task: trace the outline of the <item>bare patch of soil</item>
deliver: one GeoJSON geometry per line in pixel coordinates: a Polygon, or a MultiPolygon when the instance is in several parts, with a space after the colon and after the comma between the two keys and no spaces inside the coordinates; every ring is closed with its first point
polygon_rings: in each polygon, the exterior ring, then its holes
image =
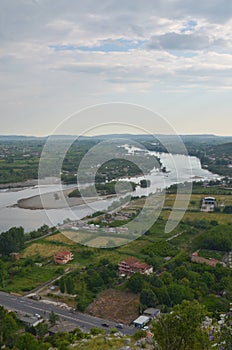
{"type": "Polygon", "coordinates": [[[110,289],[99,294],[95,301],[88,307],[87,312],[92,315],[102,318],[107,319],[118,322],[121,322],[125,324],[129,324],[139,316],[139,296],[130,292],[126,292],[110,289]]]}

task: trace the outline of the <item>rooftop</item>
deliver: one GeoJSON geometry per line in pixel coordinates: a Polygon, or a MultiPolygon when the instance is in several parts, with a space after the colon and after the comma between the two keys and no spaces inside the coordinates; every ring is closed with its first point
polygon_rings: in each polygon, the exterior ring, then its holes
{"type": "Polygon", "coordinates": [[[145,316],[141,315],[143,316],[139,316],[135,321],[134,319],[133,323],[144,325],[142,324],[147,323],[150,321],[149,317],[145,316]]]}

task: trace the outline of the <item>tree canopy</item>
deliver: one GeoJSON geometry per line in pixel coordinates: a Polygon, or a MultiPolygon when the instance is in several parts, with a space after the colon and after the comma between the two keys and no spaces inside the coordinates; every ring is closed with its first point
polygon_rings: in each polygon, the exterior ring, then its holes
{"type": "Polygon", "coordinates": [[[162,315],[159,319],[154,325],[154,335],[155,349],[160,350],[204,350],[209,348],[209,341],[206,333],[202,328],[202,323],[205,318],[206,314],[206,309],[196,301],[183,301],[182,303],[174,307],[172,313],[162,315]]]}

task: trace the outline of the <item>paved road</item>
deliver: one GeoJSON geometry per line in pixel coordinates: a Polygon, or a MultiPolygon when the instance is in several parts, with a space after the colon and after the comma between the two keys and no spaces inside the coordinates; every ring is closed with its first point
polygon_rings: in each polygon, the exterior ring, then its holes
{"type": "MultiPolygon", "coordinates": [[[[25,297],[17,296],[3,292],[0,292],[0,304],[7,309],[12,311],[21,312],[26,314],[30,314],[34,315],[36,313],[40,314],[44,319],[48,319],[51,311],[55,312],[59,316],[60,320],[70,321],[68,322],[75,324],[84,331],[88,331],[92,328],[96,327],[105,329],[107,332],[110,331],[110,328],[115,328],[117,323],[110,321],[91,316],[86,314],[80,313],[74,313],[70,311],[51,305],[44,304],[43,302],[39,301],[32,300],[25,297]],[[101,326],[104,322],[109,325],[109,328],[101,326]]],[[[119,331],[128,335],[134,335],[135,331],[134,327],[125,326],[119,331]]]]}

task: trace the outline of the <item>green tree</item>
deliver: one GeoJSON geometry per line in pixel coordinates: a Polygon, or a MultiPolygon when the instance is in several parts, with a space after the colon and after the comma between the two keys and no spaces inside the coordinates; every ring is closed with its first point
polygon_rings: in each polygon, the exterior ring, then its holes
{"type": "Polygon", "coordinates": [[[184,300],[192,300],[194,297],[194,295],[192,291],[189,287],[185,285],[181,285],[176,283],[171,283],[167,288],[168,293],[171,301],[171,306],[179,304],[184,300]]]}
{"type": "Polygon", "coordinates": [[[66,340],[65,339],[61,339],[57,344],[58,345],[58,349],[61,350],[68,350],[69,348],[70,343],[66,340]]]}
{"type": "Polygon", "coordinates": [[[168,285],[172,283],[173,282],[173,278],[171,273],[166,271],[165,271],[161,274],[160,278],[166,286],[167,285],[168,285]]]}
{"type": "Polygon", "coordinates": [[[166,305],[167,306],[171,306],[172,304],[170,297],[168,293],[167,288],[166,286],[163,286],[159,288],[155,288],[155,293],[157,296],[159,303],[160,304],[166,305]]]}
{"type": "Polygon", "coordinates": [[[174,270],[173,274],[176,279],[180,280],[188,276],[188,272],[187,268],[183,265],[180,266],[179,266],[174,270]]]}
{"type": "Polygon", "coordinates": [[[13,314],[9,313],[2,307],[0,307],[0,345],[11,343],[15,336],[15,333],[18,328],[17,324],[14,317],[13,318],[13,314]]]}
{"type": "Polygon", "coordinates": [[[65,293],[65,284],[64,277],[62,277],[59,281],[59,286],[61,293],[65,293]]]}
{"type": "Polygon", "coordinates": [[[148,307],[152,307],[156,306],[158,302],[157,298],[155,294],[152,290],[153,289],[143,289],[141,292],[140,299],[140,303],[145,306],[148,307]]]}
{"type": "Polygon", "coordinates": [[[22,227],[16,228],[18,227],[12,227],[11,229],[5,232],[2,232],[0,236],[0,253],[4,255],[8,255],[12,252],[17,252],[24,247],[25,237],[24,233],[24,229],[22,227]]]}
{"type": "Polygon", "coordinates": [[[208,288],[211,289],[214,287],[215,283],[215,278],[213,274],[209,272],[205,271],[202,276],[203,281],[207,284],[208,288]]]}
{"type": "Polygon", "coordinates": [[[74,279],[70,276],[67,277],[65,283],[66,281],[66,289],[68,294],[74,294],[74,290],[75,288],[73,280],[74,279]]]}
{"type": "Polygon", "coordinates": [[[49,316],[49,321],[52,327],[53,326],[54,326],[59,319],[59,316],[52,311],[51,312],[49,316]]]}
{"type": "Polygon", "coordinates": [[[18,338],[16,342],[16,348],[20,350],[38,350],[39,348],[38,342],[34,336],[29,333],[25,333],[18,336],[18,338]]]}
{"type": "Polygon", "coordinates": [[[92,268],[88,270],[88,275],[86,279],[87,285],[90,290],[94,292],[98,292],[100,288],[104,285],[104,282],[102,278],[99,273],[92,268]]]}
{"type": "Polygon", "coordinates": [[[188,302],[190,301],[183,301],[182,304],[175,306],[172,313],[162,315],[154,325],[154,337],[155,349],[162,350],[204,350],[209,349],[209,342],[207,334],[201,327],[202,323],[205,318],[206,314],[206,309],[196,301],[188,302]]]}
{"type": "Polygon", "coordinates": [[[224,213],[228,214],[232,214],[232,207],[230,204],[229,206],[225,206],[223,210],[224,213]]]}
{"type": "Polygon", "coordinates": [[[7,276],[7,271],[4,263],[2,263],[4,262],[0,260],[0,284],[2,288],[5,288],[5,283],[7,276]]]}
{"type": "Polygon", "coordinates": [[[87,288],[87,286],[84,280],[80,280],[79,287],[77,291],[76,302],[77,300],[77,309],[81,311],[84,311],[88,305],[92,302],[93,298],[92,294],[87,288]]]}
{"type": "Polygon", "coordinates": [[[142,274],[136,273],[130,277],[130,278],[127,283],[127,286],[132,292],[137,293],[141,292],[142,288],[143,290],[144,282],[144,276],[142,274]]]}
{"type": "Polygon", "coordinates": [[[41,344],[40,342],[39,349],[40,350],[48,350],[52,348],[52,347],[51,343],[46,342],[42,342],[41,344]]]}
{"type": "Polygon", "coordinates": [[[136,331],[133,336],[134,340],[138,341],[137,340],[147,337],[146,336],[146,331],[141,329],[141,330],[136,331]]]}
{"type": "Polygon", "coordinates": [[[36,327],[36,334],[37,334],[39,338],[43,338],[48,332],[48,325],[45,323],[39,323],[36,327]]]}
{"type": "Polygon", "coordinates": [[[196,248],[200,248],[207,249],[225,251],[230,251],[232,248],[231,227],[228,225],[221,225],[212,228],[207,232],[206,232],[195,239],[196,244],[196,248]]]}

